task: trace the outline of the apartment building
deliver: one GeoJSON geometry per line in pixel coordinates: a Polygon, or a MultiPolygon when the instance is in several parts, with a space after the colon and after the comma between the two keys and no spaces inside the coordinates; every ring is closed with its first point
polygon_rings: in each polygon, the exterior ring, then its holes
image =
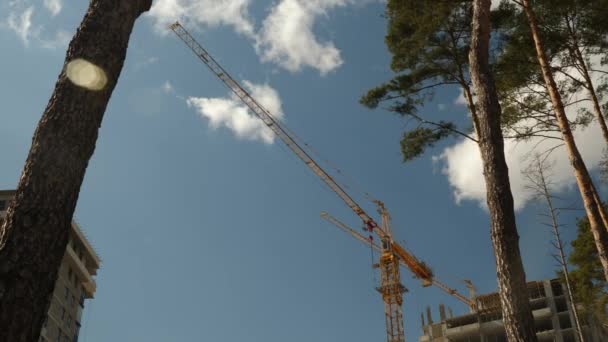
{"type": "MultiPolygon", "coordinates": [[[[83,310],[86,300],[93,298],[96,290],[96,283],[95,278],[101,262],[99,257],[76,222],[72,222],[69,234],[69,241],[59,270],[46,320],[43,325],[39,342],[77,342],[81,326],[83,310]]],[[[15,194],[14,190],[0,190],[0,217],[5,216],[5,211],[15,194]]]]}

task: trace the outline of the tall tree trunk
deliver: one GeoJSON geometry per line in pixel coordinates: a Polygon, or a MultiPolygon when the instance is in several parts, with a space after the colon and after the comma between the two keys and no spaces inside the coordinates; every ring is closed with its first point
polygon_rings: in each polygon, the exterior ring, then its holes
{"type": "Polygon", "coordinates": [[[491,222],[491,235],[496,261],[498,287],[504,323],[508,340],[512,342],[537,342],[532,313],[530,308],[524,270],[519,249],[519,238],[516,226],[513,201],[504,151],[504,144],[500,122],[501,110],[493,78],[489,64],[490,24],[490,0],[474,0],[474,5],[470,55],[470,72],[477,98],[477,113],[479,117],[479,145],[483,162],[487,201],[491,222]]]}
{"type": "MultiPolygon", "coordinates": [[[[604,139],[608,146],[608,127],[600,105],[598,97],[585,59],[580,48],[580,45],[574,28],[568,16],[564,18],[572,43],[572,44],[569,48],[570,55],[579,65],[579,71],[583,77],[585,86],[592,101],[593,108],[604,139]]],[[[604,226],[608,231],[608,216],[597,191],[594,186],[594,196],[595,200],[598,205],[598,209],[604,226]]]]}
{"type": "Polygon", "coordinates": [[[579,71],[583,77],[585,86],[587,89],[591,98],[595,114],[601,129],[604,140],[608,145],[608,127],[605,120],[593,82],[590,75],[586,61],[580,49],[579,41],[569,19],[566,16],[565,20],[568,30],[568,32],[572,40],[572,46],[569,48],[571,56],[576,60],[580,67],[579,71]]]}
{"type": "Polygon", "coordinates": [[[594,111],[602,132],[604,140],[608,145],[608,127],[602,111],[596,91],[595,91],[593,82],[589,73],[587,65],[585,60],[578,46],[574,48],[575,59],[576,58],[581,68],[581,72],[585,81],[586,87],[592,100],[593,106],[594,111]]]}
{"type": "Polygon", "coordinates": [[[0,341],[23,342],[37,341],[47,312],[57,274],[67,243],[69,229],[88,162],[93,153],[104,112],[120,74],[126,54],[129,38],[135,21],[139,15],[150,8],[152,0],[91,0],[88,11],[68,47],[64,66],[49,102],[35,132],[30,150],[18,185],[15,199],[8,208],[5,222],[0,228],[0,341]],[[85,60],[97,66],[93,67],[85,63],[73,63],[80,59],[85,60]],[[102,81],[94,84],[86,83],[95,78],[102,81]],[[77,86],[78,82],[89,87],[77,86]]]}
{"type": "MultiPolygon", "coordinates": [[[[474,101],[474,97],[469,84],[465,76],[464,67],[465,62],[460,60],[457,53],[454,54],[454,59],[457,66],[457,79],[461,86],[464,97],[473,123],[473,127],[475,134],[479,135],[479,118],[477,114],[474,101]]],[[[453,31],[451,31],[448,33],[450,38],[452,48],[457,51],[459,47],[458,46],[458,39],[454,35],[453,31]]]]}
{"type": "Polygon", "coordinates": [[[544,50],[535,15],[529,3],[529,0],[522,0],[523,7],[528,19],[539,63],[541,68],[545,83],[551,99],[553,107],[571,163],[574,169],[574,173],[590,224],[590,228],[594,237],[595,242],[599,257],[603,267],[605,277],[608,281],[608,231],[605,229],[599,208],[601,204],[596,201],[596,195],[594,185],[574,140],[559,91],[553,76],[544,50]]]}
{"type": "Polygon", "coordinates": [[[549,181],[545,173],[548,166],[544,163],[546,159],[542,159],[538,155],[534,161],[534,165],[531,172],[528,176],[532,182],[536,193],[544,198],[547,204],[548,214],[551,220],[550,225],[555,238],[554,247],[558,250],[559,256],[555,258],[561,266],[565,278],[565,282],[567,293],[574,319],[575,326],[574,326],[579,342],[585,342],[579,317],[578,309],[575,302],[572,289],[568,267],[566,255],[562,241],[559,227],[558,218],[559,210],[554,205],[552,196],[548,185],[549,181]]]}
{"type": "MultiPolygon", "coordinates": [[[[570,49],[571,56],[576,60],[580,67],[579,71],[584,79],[585,87],[588,91],[592,102],[594,111],[604,139],[608,146],[608,127],[600,105],[599,100],[584,57],[580,49],[579,41],[577,38],[573,28],[568,18],[565,19],[572,42],[572,46],[570,49]]],[[[594,186],[594,196],[604,226],[608,231],[608,216],[597,191],[594,186]]]]}

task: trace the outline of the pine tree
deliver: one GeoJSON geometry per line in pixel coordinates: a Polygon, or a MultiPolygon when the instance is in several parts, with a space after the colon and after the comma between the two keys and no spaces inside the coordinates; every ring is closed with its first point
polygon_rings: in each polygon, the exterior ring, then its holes
{"type": "Polygon", "coordinates": [[[590,228],[593,234],[598,252],[598,257],[602,263],[604,270],[605,277],[608,281],[608,231],[604,222],[606,218],[594,185],[586,166],[579,151],[573,136],[571,127],[566,114],[564,104],[552,70],[536,14],[529,0],[522,0],[520,4],[527,19],[530,29],[538,62],[554,112],[569,158],[574,170],[575,177],[584,205],[590,224],[590,228]]]}
{"type": "Polygon", "coordinates": [[[577,221],[577,238],[571,242],[572,249],[568,258],[569,263],[575,268],[569,272],[573,286],[575,301],[582,305],[584,315],[593,317],[601,322],[607,323],[608,314],[606,310],[608,306],[608,284],[604,277],[602,265],[599,259],[593,236],[590,230],[588,219],[585,217],[577,221]]]}
{"type": "Polygon", "coordinates": [[[478,138],[486,185],[486,198],[490,217],[492,242],[495,254],[499,296],[507,339],[512,342],[533,342],[537,340],[525,279],[525,274],[519,248],[519,239],[515,219],[515,214],[504,150],[501,122],[501,109],[490,64],[491,18],[490,14],[491,0],[473,0],[474,7],[472,20],[471,47],[469,52],[470,72],[477,99],[476,103],[479,122],[478,138]]]}
{"type": "Polygon", "coordinates": [[[403,158],[407,161],[416,157],[442,138],[456,134],[461,135],[478,143],[484,166],[484,172],[487,188],[487,199],[491,221],[491,237],[495,252],[501,305],[507,333],[511,341],[536,341],[532,315],[529,305],[524,271],[519,250],[518,236],[504,150],[500,119],[501,112],[490,69],[489,20],[490,0],[475,1],[476,25],[472,25],[474,11],[470,1],[450,1],[388,0],[387,5],[388,31],[386,43],[393,56],[391,67],[397,74],[392,80],[368,92],[360,101],[372,109],[389,102],[388,110],[418,122],[418,128],[405,132],[401,142],[403,158]],[[472,119],[473,130],[478,138],[464,133],[452,121],[433,121],[419,115],[418,109],[433,98],[435,88],[451,85],[459,86],[463,93],[472,119]],[[469,75],[473,76],[478,102],[475,103],[469,75]]]}
{"type": "Polygon", "coordinates": [[[418,109],[432,99],[437,88],[450,85],[460,87],[466,100],[472,118],[473,130],[478,131],[478,121],[468,73],[468,54],[470,39],[471,3],[464,1],[427,1],[407,0],[403,1],[389,0],[387,4],[386,15],[388,19],[388,31],[385,42],[392,55],[391,69],[397,74],[392,80],[369,91],[359,102],[371,109],[388,103],[388,110],[418,123],[417,127],[404,133],[401,142],[403,161],[412,160],[424,152],[424,150],[443,138],[453,135],[463,136],[474,141],[478,141],[466,132],[468,128],[460,129],[450,120],[433,121],[420,115],[418,109]]]}

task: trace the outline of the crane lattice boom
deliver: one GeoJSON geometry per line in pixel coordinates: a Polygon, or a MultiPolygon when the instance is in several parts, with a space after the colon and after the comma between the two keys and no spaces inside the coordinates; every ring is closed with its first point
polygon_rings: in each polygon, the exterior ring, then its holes
{"type": "Polygon", "coordinates": [[[209,54],[183,27],[178,21],[170,26],[170,27],[177,35],[209,68],[219,79],[243,101],[255,115],[259,118],[318,176],[365,222],[370,227],[378,230],[376,233],[381,237],[385,236],[373,219],[365,213],[363,209],[335,182],[331,176],[327,174],[291,136],[286,131],[282,126],[272,115],[272,114],[259,103],[214,60],[209,54]]]}
{"type": "MultiPolygon", "coordinates": [[[[247,105],[251,111],[263,121],[311,170],[355,212],[362,220],[368,228],[372,230],[382,239],[388,238],[387,235],[380,227],[342,188],[326,171],[322,169],[314,159],[301,147],[272,115],[271,113],[260,104],[237,82],[228,73],[191,35],[179,22],[176,22],[169,27],[197,56],[200,60],[204,62],[215,75],[247,105]]],[[[428,267],[421,263],[412,255],[402,249],[396,251],[399,255],[405,261],[416,276],[422,279],[428,279],[432,278],[432,273],[428,267]]]]}
{"type": "Polygon", "coordinates": [[[236,81],[226,71],[190,34],[180,23],[176,22],[169,27],[223,83],[270,129],[277,137],[283,141],[292,152],[305,163],[308,167],[360,217],[368,231],[376,233],[382,242],[382,254],[379,265],[381,273],[381,285],[378,289],[384,299],[387,328],[387,342],[404,342],[402,303],[402,293],[406,290],[400,282],[399,263],[401,259],[415,275],[429,285],[433,276],[429,268],[393,241],[388,220],[388,215],[381,202],[377,202],[381,209],[383,226],[378,225],[328,173],[303,149],[280,122],[274,118],[272,114],[258,102],[236,81]]]}

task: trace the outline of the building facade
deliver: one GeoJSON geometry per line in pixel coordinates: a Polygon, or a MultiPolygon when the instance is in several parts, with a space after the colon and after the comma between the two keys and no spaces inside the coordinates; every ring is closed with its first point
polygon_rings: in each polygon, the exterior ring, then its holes
{"type": "MultiPolygon", "coordinates": [[[[419,338],[419,342],[427,342],[431,341],[442,342],[507,342],[500,306],[500,300],[497,293],[476,296],[479,307],[479,312],[453,317],[450,310],[446,318],[445,309],[440,306],[440,318],[439,322],[434,323],[430,313],[428,308],[426,323],[421,316],[423,335],[419,338]]],[[[535,322],[536,333],[539,341],[572,342],[578,341],[571,307],[564,285],[557,279],[530,282],[527,284],[529,293],[531,307],[535,322]]],[[[581,317],[581,323],[583,327],[583,333],[586,342],[595,342],[608,341],[608,336],[602,328],[597,323],[581,317]]]]}
{"type": "MultiPolygon", "coordinates": [[[[101,262],[99,257],[84,235],[76,222],[72,222],[69,234],[69,240],[58,274],[49,309],[41,333],[39,341],[44,342],[77,342],[80,330],[85,301],[93,298],[96,290],[96,283],[95,278],[101,262]]],[[[5,211],[15,192],[11,190],[2,190],[0,194],[0,218],[4,217],[5,211]]]]}

